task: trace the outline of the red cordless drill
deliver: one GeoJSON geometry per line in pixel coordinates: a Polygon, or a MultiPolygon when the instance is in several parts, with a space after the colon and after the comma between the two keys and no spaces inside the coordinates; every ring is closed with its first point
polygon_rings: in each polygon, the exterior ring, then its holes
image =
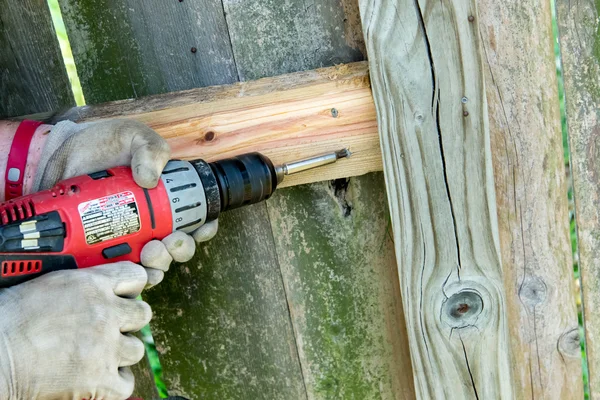
{"type": "Polygon", "coordinates": [[[268,158],[257,152],[211,163],[201,160],[189,161],[170,161],[166,166],[156,188],[147,190],[135,184],[130,167],[119,167],[61,181],[50,189],[0,204],[0,288],[12,286],[48,272],[65,269],[84,268],[117,261],[140,262],[140,253],[143,246],[153,239],[162,239],[178,229],[190,233],[207,222],[217,219],[221,212],[262,201],[270,197],[284,176],[334,162],[340,158],[350,156],[347,149],[275,167],[268,158]]]}

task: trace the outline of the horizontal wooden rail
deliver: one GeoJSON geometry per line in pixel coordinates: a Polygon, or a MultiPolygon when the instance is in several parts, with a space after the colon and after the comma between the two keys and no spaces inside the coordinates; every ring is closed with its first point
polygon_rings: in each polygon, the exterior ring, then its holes
{"type": "MultiPolygon", "coordinates": [[[[91,106],[75,107],[52,118],[52,122],[68,119],[79,122],[121,117],[136,119],[147,124],[168,140],[173,150],[173,157],[184,159],[202,158],[210,161],[248,152],[259,151],[270,157],[275,163],[297,159],[346,147],[352,152],[352,156],[333,165],[289,177],[282,186],[288,186],[360,175],[370,172],[382,170],[382,166],[375,109],[371,91],[367,63],[360,62],[229,85],[216,86],[91,106]]],[[[36,118],[48,118],[48,115],[37,115],[36,118]]]]}

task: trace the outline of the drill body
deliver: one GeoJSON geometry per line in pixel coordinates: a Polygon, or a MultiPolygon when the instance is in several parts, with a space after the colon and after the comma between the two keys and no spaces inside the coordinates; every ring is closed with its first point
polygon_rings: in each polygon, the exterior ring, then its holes
{"type": "Polygon", "coordinates": [[[142,246],[154,239],[160,240],[178,229],[188,233],[219,217],[220,212],[265,200],[271,196],[281,179],[269,159],[257,153],[253,153],[209,164],[201,160],[189,161],[170,161],[164,169],[157,187],[150,189],[141,188],[135,183],[130,167],[118,167],[61,181],[50,189],[0,204],[0,288],[12,286],[48,272],[65,269],[85,268],[118,261],[130,261],[139,263],[142,246]]]}

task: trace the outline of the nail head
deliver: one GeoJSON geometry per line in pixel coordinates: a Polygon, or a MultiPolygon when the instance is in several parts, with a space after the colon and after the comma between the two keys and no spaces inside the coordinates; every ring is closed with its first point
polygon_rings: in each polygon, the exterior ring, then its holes
{"type": "Polygon", "coordinates": [[[196,47],[192,47],[191,50],[192,53],[196,53],[197,52],[197,48],[196,47]]]}

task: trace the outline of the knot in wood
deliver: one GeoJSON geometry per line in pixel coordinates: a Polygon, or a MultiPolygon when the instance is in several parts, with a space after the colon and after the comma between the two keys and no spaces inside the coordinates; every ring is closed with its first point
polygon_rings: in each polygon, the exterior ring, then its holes
{"type": "Polygon", "coordinates": [[[519,297],[524,304],[530,307],[533,307],[541,303],[546,299],[547,293],[547,286],[541,278],[533,276],[535,277],[526,277],[524,282],[521,286],[519,290],[519,297]]]}
{"type": "Polygon", "coordinates": [[[215,137],[215,133],[212,131],[208,131],[204,136],[204,140],[207,141],[212,141],[215,137]]]}
{"type": "Polygon", "coordinates": [[[461,328],[475,325],[478,317],[482,313],[484,305],[481,295],[475,291],[471,290],[464,290],[454,294],[445,301],[442,306],[442,317],[448,325],[454,328],[461,328]]]}
{"type": "Polygon", "coordinates": [[[558,342],[558,349],[560,353],[564,356],[573,357],[580,357],[580,337],[578,328],[574,328],[560,335],[558,342]]]}

